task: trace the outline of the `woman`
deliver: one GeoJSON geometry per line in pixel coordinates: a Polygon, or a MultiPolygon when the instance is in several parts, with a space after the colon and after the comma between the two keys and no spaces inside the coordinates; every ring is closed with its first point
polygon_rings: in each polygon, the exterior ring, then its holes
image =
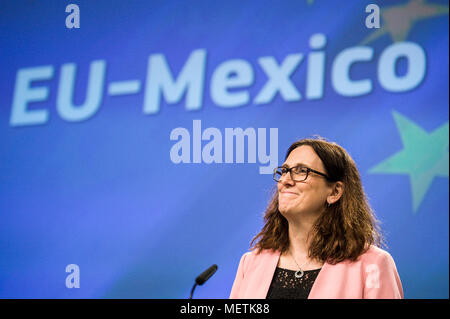
{"type": "Polygon", "coordinates": [[[390,254],[380,248],[382,241],[377,221],[366,199],[356,165],[347,152],[340,146],[321,138],[300,140],[290,145],[283,165],[275,169],[274,178],[277,182],[277,190],[264,214],[265,225],[260,233],[253,239],[251,251],[244,254],[241,259],[231,293],[229,298],[328,298],[381,298],[385,299],[403,298],[402,286],[394,261],[390,254]]]}

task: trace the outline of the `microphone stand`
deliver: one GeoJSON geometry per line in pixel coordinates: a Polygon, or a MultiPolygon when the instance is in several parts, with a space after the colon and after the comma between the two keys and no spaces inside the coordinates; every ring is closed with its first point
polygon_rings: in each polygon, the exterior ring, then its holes
{"type": "Polygon", "coordinates": [[[194,284],[190,293],[190,295],[189,299],[192,299],[193,295],[193,293],[197,285],[197,283],[194,283],[194,284]]]}

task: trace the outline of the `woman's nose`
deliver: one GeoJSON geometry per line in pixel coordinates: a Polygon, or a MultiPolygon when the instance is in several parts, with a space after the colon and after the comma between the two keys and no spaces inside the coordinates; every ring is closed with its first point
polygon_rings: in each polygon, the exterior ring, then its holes
{"type": "Polygon", "coordinates": [[[285,184],[292,185],[296,183],[292,180],[290,172],[288,172],[281,176],[281,177],[279,181],[280,183],[285,184]]]}

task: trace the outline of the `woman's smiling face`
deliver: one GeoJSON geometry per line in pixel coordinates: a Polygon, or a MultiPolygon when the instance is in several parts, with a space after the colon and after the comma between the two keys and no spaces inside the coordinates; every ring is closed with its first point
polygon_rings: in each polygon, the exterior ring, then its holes
{"type": "MultiPolygon", "coordinates": [[[[294,182],[289,173],[283,175],[278,183],[278,208],[281,214],[291,216],[301,214],[321,213],[324,209],[326,204],[327,196],[331,194],[331,188],[324,177],[314,173],[310,172],[306,180],[301,182],[294,182]]],[[[326,174],[327,173],[322,162],[311,146],[307,145],[303,145],[294,149],[289,155],[283,165],[289,168],[299,165],[302,165],[326,174]]]]}

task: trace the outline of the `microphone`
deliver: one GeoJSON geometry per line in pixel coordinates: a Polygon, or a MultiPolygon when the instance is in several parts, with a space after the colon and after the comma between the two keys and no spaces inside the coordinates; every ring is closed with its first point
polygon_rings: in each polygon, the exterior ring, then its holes
{"type": "Polygon", "coordinates": [[[193,293],[197,285],[202,285],[217,271],[218,267],[215,263],[214,265],[211,266],[203,272],[195,279],[195,283],[193,287],[192,288],[189,299],[192,299],[193,293]]]}

